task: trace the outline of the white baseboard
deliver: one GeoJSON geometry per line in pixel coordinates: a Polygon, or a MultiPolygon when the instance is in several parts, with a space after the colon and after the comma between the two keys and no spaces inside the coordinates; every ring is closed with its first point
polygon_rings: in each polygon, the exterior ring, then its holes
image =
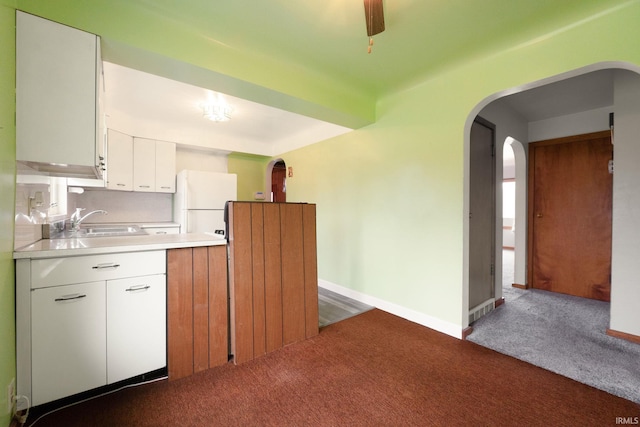
{"type": "Polygon", "coordinates": [[[455,338],[462,339],[463,330],[461,326],[430,316],[384,300],[338,285],[322,279],[318,279],[318,286],[342,295],[368,305],[372,306],[410,321],[451,336],[455,338]]]}

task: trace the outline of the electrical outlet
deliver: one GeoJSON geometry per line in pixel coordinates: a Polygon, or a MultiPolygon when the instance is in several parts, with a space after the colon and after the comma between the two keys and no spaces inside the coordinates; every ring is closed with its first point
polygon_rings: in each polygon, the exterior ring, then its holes
{"type": "Polygon", "coordinates": [[[7,411],[9,414],[13,414],[13,412],[14,398],[16,393],[15,390],[15,378],[13,378],[7,388],[7,411]]]}

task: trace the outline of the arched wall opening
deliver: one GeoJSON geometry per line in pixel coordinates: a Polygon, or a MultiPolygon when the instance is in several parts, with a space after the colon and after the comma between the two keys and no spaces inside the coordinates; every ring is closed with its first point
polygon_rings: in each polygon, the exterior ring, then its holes
{"type": "MultiPolygon", "coordinates": [[[[496,93],[486,98],[473,108],[466,120],[464,135],[464,201],[463,230],[464,234],[462,312],[463,329],[469,325],[468,313],[469,305],[469,194],[470,132],[473,121],[479,115],[493,121],[486,113],[490,110],[496,110],[497,101],[510,96],[603,70],[610,70],[614,76],[612,92],[616,97],[611,109],[615,111],[615,175],[613,193],[611,309],[610,328],[613,332],[620,331],[624,334],[640,335],[640,315],[634,313],[635,308],[629,301],[640,298],[640,291],[629,285],[632,277],[639,272],[630,258],[640,256],[640,246],[631,242],[640,238],[640,219],[632,218],[631,210],[640,208],[640,192],[629,188],[635,180],[640,180],[640,173],[633,168],[632,163],[640,160],[640,146],[635,137],[640,131],[640,67],[626,62],[602,62],[496,93]]],[[[536,130],[534,124],[525,121],[523,135],[506,134],[513,137],[512,146],[518,152],[520,173],[516,180],[523,183],[520,187],[527,188],[527,168],[528,142],[543,139],[530,137],[534,132],[538,136],[557,129],[536,130]]],[[[516,245],[524,248],[517,264],[514,283],[526,285],[526,248],[527,242],[526,223],[519,221],[516,225],[517,239],[516,245]]],[[[517,217],[527,218],[527,191],[520,191],[517,217]]],[[[496,247],[502,249],[502,217],[497,219],[496,247]]],[[[502,198],[498,197],[496,212],[502,212],[502,198]]],[[[574,117],[568,115],[562,119],[568,122],[574,117]]],[[[501,138],[499,133],[496,141],[504,141],[506,137],[501,138]]],[[[496,271],[500,271],[501,265],[496,265],[496,271]]],[[[496,163],[502,166],[501,157],[496,163]]],[[[502,177],[502,169],[496,175],[502,177]]]]}
{"type": "MultiPolygon", "coordinates": [[[[287,200],[274,200],[274,196],[273,185],[275,184],[274,179],[274,168],[277,170],[284,168],[286,171],[286,165],[285,161],[281,158],[277,158],[270,161],[267,166],[265,172],[265,199],[272,202],[275,201],[285,201],[287,200]]],[[[285,186],[286,179],[284,176],[280,177],[280,174],[275,174],[277,175],[276,180],[281,181],[278,185],[285,186]]],[[[283,192],[286,194],[285,188],[282,188],[283,192]]]]}
{"type": "Polygon", "coordinates": [[[526,152],[523,143],[516,139],[510,136],[505,139],[504,144],[513,154],[512,162],[513,172],[508,178],[513,178],[513,202],[512,223],[508,225],[512,228],[506,231],[512,234],[513,241],[508,245],[503,240],[503,246],[512,246],[514,252],[512,285],[519,287],[524,287],[526,282],[526,246],[527,214],[527,165],[526,152]]]}

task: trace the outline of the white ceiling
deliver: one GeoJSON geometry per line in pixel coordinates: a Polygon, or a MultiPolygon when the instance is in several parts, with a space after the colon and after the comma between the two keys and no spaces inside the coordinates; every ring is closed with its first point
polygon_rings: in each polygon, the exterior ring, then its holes
{"type": "Polygon", "coordinates": [[[203,117],[202,105],[215,93],[209,90],[110,63],[104,62],[105,109],[108,127],[133,136],[170,141],[202,149],[230,152],[238,152],[274,156],[345,133],[351,129],[231,96],[223,95],[225,100],[233,109],[230,122],[213,122],[203,117]]]}
{"type": "MultiPolygon", "coordinates": [[[[105,106],[108,127],[134,136],[171,141],[189,146],[226,152],[240,152],[270,156],[274,156],[345,133],[351,129],[224,94],[227,103],[233,107],[232,118],[229,122],[215,123],[204,118],[201,105],[212,95],[212,91],[106,62],[104,66],[105,88],[105,106]]],[[[602,70],[574,77],[504,97],[494,102],[503,102],[516,111],[529,122],[605,107],[613,104],[613,70],[602,70]]]]}

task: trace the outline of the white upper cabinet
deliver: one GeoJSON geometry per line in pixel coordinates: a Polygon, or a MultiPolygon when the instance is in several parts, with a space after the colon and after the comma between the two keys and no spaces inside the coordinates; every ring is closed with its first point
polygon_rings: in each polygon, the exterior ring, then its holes
{"type": "Polygon", "coordinates": [[[142,138],[137,138],[109,129],[108,134],[108,145],[107,188],[116,190],[146,192],[160,192],[171,193],[175,192],[176,144],[172,142],[160,141],[142,138]]]}
{"type": "Polygon", "coordinates": [[[176,143],[161,141],[156,141],[156,155],[155,178],[155,184],[156,192],[174,193],[176,189],[175,187],[176,183],[176,143]]]}
{"type": "Polygon", "coordinates": [[[156,142],[153,140],[138,138],[134,138],[134,155],[133,160],[134,182],[134,190],[144,192],[155,192],[156,157],[156,142]]]}
{"type": "Polygon", "coordinates": [[[134,191],[175,193],[176,144],[172,142],[160,141],[142,138],[134,138],[133,149],[133,173],[134,191]]]}
{"type": "Polygon", "coordinates": [[[53,175],[72,177],[101,177],[104,143],[100,106],[101,90],[101,63],[99,38],[92,34],[18,11],[16,36],[16,156],[18,161],[33,169],[53,175]]]}
{"type": "Polygon", "coordinates": [[[108,163],[108,167],[106,181],[106,188],[116,190],[129,191],[133,191],[133,137],[110,129],[108,132],[108,149],[107,153],[108,163]]]}

